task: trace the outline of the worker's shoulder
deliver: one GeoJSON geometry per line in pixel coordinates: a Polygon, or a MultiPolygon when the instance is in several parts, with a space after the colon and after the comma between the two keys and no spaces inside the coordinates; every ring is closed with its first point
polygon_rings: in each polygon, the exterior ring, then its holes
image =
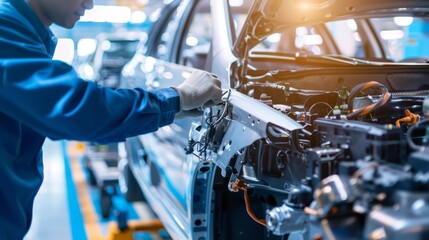
{"type": "Polygon", "coordinates": [[[22,16],[10,2],[6,1],[0,1],[0,19],[3,20],[12,20],[10,19],[19,20],[17,21],[21,20],[22,16]]]}
{"type": "Polygon", "coordinates": [[[17,11],[15,7],[7,1],[2,1],[0,0],[0,30],[3,29],[24,30],[28,30],[32,29],[31,23],[18,11],[17,11]]]}

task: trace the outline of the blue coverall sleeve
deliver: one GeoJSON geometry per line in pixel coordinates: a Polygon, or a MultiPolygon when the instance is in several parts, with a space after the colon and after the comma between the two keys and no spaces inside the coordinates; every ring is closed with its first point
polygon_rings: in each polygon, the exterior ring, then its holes
{"type": "Polygon", "coordinates": [[[42,135],[55,140],[64,139],[101,142],[123,141],[128,137],[153,131],[172,122],[176,113],[179,109],[179,95],[174,89],[162,89],[149,92],[142,89],[124,89],[114,90],[106,88],[101,88],[92,82],[88,82],[79,78],[71,66],[63,62],[51,60],[51,51],[48,29],[35,29],[33,24],[20,14],[9,4],[4,4],[0,16],[0,111],[30,127],[42,135]]]}
{"type": "Polygon", "coordinates": [[[38,58],[36,59],[0,59],[0,111],[18,120],[31,127],[43,135],[55,140],[64,139],[103,142],[123,141],[127,137],[150,132],[170,123],[174,120],[175,113],[179,110],[179,95],[174,89],[162,89],[155,91],[146,91],[142,89],[121,89],[115,90],[99,87],[94,83],[85,81],[79,78],[71,66],[65,63],[48,59],[38,58]]]}

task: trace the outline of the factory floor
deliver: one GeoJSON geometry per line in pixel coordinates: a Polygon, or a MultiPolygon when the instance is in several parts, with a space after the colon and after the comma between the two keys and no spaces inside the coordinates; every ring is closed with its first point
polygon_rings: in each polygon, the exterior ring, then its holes
{"type": "MultiPolygon", "coordinates": [[[[30,230],[24,239],[27,240],[37,240],[41,239],[48,240],[60,239],[65,240],[78,240],[93,239],[97,240],[112,239],[112,229],[116,229],[117,217],[113,215],[107,218],[102,217],[100,211],[100,193],[99,188],[88,183],[88,177],[87,172],[82,163],[83,148],[86,147],[84,143],[61,141],[53,141],[47,140],[43,148],[44,154],[44,182],[35,200],[33,214],[32,224],[30,230]]],[[[126,204],[126,208],[128,219],[138,222],[154,220],[156,218],[146,204],[142,202],[128,203],[124,200],[126,204]]],[[[170,239],[164,230],[153,232],[140,232],[133,235],[133,239],[143,239],[147,240],[156,239],[170,239]]],[[[117,194],[114,198],[122,198],[121,194],[117,194]]]]}

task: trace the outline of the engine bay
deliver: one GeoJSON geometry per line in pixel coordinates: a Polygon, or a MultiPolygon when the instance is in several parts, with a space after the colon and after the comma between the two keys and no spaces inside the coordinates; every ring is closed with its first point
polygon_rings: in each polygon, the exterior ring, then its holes
{"type": "MultiPolygon", "coordinates": [[[[340,85],[331,90],[297,88],[292,81],[263,82],[259,80],[248,82],[239,86],[238,91],[269,106],[303,127],[291,131],[274,124],[266,124],[266,137],[258,139],[235,153],[222,173],[219,182],[227,186],[231,193],[243,191],[247,214],[256,222],[266,227],[263,239],[303,239],[405,239],[424,239],[429,236],[429,204],[429,152],[426,148],[428,139],[427,118],[429,103],[428,90],[398,91],[377,81],[361,82],[353,86],[340,85]]],[[[226,148],[220,143],[234,117],[230,114],[232,106],[226,105],[216,113],[210,113],[205,122],[209,125],[203,149],[216,155],[226,148]]]]}

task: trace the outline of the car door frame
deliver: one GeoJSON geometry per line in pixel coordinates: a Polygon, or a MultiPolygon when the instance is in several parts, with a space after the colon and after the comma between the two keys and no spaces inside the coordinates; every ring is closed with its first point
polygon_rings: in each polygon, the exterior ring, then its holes
{"type": "MultiPolygon", "coordinates": [[[[169,168],[174,167],[166,163],[172,159],[161,155],[172,151],[176,143],[180,140],[188,138],[188,130],[184,133],[178,134],[175,131],[180,128],[180,121],[176,121],[170,125],[161,128],[156,132],[138,136],[138,138],[142,144],[142,150],[145,153],[139,156],[144,162],[139,160],[141,169],[138,174],[143,183],[140,184],[144,192],[149,193],[145,195],[148,201],[160,218],[173,237],[179,239],[185,239],[193,238],[191,229],[194,224],[190,220],[190,208],[192,203],[188,201],[192,189],[189,189],[184,192],[186,201],[185,208],[181,210],[177,205],[178,195],[174,195],[174,189],[168,186],[168,182],[176,179],[170,178],[165,175],[169,168]],[[156,149],[150,147],[157,143],[161,143],[164,147],[156,149]]],[[[177,55],[176,50],[180,46],[182,35],[186,29],[189,17],[193,12],[195,5],[200,0],[184,0],[174,9],[169,9],[169,18],[165,17],[161,20],[162,22],[151,31],[147,50],[143,58],[152,58],[153,69],[158,69],[152,73],[157,84],[152,84],[151,87],[167,87],[174,83],[173,85],[177,85],[186,78],[186,74],[179,74],[185,72],[191,73],[192,69],[175,64],[174,60],[177,55]],[[157,48],[160,44],[160,39],[165,32],[169,32],[172,27],[176,31],[169,36],[175,36],[174,40],[166,43],[167,51],[165,59],[159,59],[157,53],[157,48]]],[[[192,187],[193,176],[197,168],[198,162],[188,162],[183,148],[180,148],[184,155],[181,169],[187,169],[183,176],[186,179],[184,185],[192,187]]],[[[193,120],[189,119],[189,123],[193,120]]],[[[179,160],[172,162],[179,162],[179,160]]]]}

